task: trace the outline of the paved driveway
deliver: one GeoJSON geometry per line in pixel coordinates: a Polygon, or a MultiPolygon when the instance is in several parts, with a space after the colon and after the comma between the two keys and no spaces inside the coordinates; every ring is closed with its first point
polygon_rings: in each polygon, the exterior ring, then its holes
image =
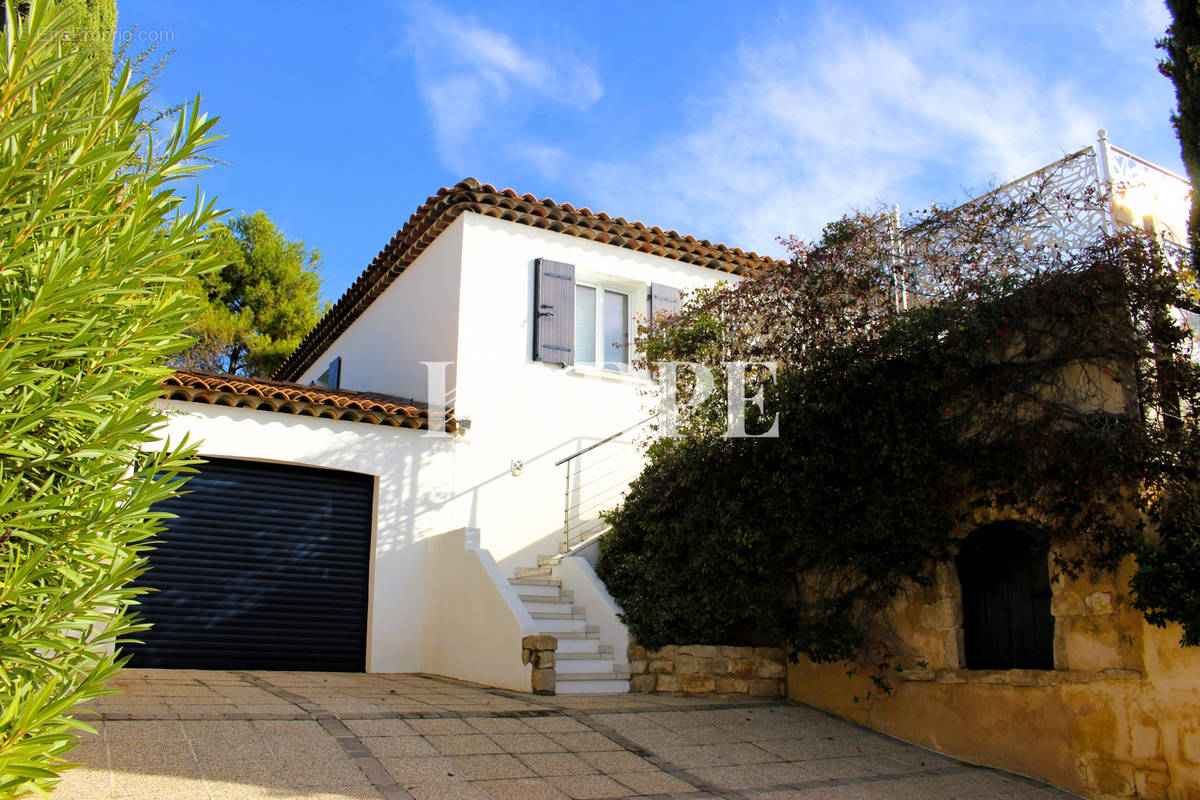
{"type": "Polygon", "coordinates": [[[425,676],[322,673],[170,671],[129,671],[117,680],[124,693],[94,702],[98,735],[86,737],[72,755],[84,765],[69,772],[54,796],[58,800],[261,800],[498,799],[587,798],[743,798],[747,800],[935,800],[977,798],[1072,798],[1070,794],[1029,779],[956,761],[866,730],[804,706],[781,701],[627,695],[534,697],[425,676]]]}

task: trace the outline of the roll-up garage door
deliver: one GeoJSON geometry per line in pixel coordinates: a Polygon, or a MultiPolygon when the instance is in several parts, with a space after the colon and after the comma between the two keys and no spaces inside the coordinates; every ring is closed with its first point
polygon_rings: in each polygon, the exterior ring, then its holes
{"type": "Polygon", "coordinates": [[[157,589],[142,597],[138,611],[153,627],[138,636],[145,644],[126,646],[133,654],[131,667],[363,671],[365,663],[369,554],[373,509],[373,477],[356,473],[249,461],[210,459],[186,484],[186,494],[155,507],[173,513],[149,558],[150,568],[138,583],[157,589]]]}

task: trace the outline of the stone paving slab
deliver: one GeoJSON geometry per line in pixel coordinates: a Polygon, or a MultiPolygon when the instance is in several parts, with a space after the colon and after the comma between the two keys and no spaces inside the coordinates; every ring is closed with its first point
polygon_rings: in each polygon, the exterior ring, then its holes
{"type": "Polygon", "coordinates": [[[85,737],[71,755],[81,766],[66,773],[54,800],[501,800],[602,800],[613,797],[652,800],[1036,800],[1077,797],[1035,780],[963,762],[896,740],[799,704],[776,700],[619,695],[542,697],[486,688],[430,676],[176,670],[129,670],[114,680],[121,693],[90,702],[88,719],[98,732],[85,737]]]}

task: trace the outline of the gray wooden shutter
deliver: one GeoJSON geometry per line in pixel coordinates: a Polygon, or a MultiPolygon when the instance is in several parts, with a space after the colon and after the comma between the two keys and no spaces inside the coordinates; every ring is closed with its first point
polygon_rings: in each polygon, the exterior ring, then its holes
{"type": "Polygon", "coordinates": [[[650,287],[648,310],[648,314],[651,330],[653,331],[655,321],[658,317],[676,313],[681,306],[679,289],[661,284],[652,283],[650,287]]]}
{"type": "Polygon", "coordinates": [[[535,267],[533,360],[565,365],[574,365],[574,313],[575,273],[574,265],[545,259],[536,259],[535,267]]]}

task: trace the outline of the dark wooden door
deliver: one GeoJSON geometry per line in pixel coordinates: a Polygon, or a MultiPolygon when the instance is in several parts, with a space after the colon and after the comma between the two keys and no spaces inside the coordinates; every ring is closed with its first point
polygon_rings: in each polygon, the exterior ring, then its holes
{"type": "Polygon", "coordinates": [[[1000,522],[981,528],[964,540],[957,558],[957,568],[962,588],[966,665],[969,669],[1053,669],[1053,618],[1050,611],[1051,589],[1049,581],[1047,552],[1033,547],[1027,527],[1015,522],[1000,522]]]}

